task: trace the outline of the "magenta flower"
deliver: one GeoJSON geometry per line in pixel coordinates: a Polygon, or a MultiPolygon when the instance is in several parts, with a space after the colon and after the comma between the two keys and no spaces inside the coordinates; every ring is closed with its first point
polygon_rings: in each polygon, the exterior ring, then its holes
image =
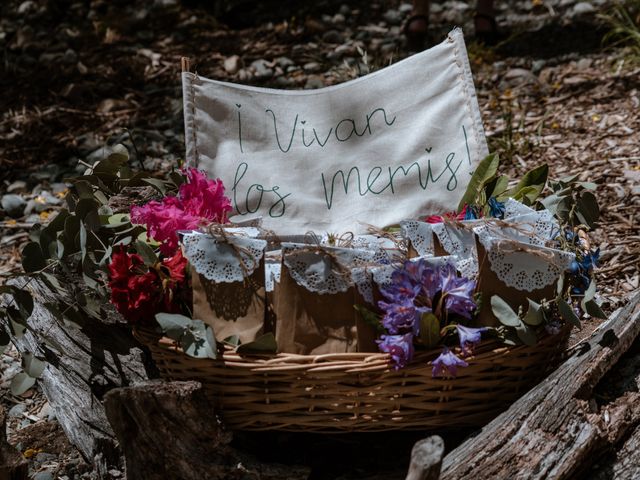
{"type": "Polygon", "coordinates": [[[397,370],[406,366],[413,357],[414,353],[413,340],[413,334],[410,333],[402,335],[382,335],[380,340],[377,340],[378,345],[381,352],[388,353],[390,354],[392,363],[395,369],[397,370]]]}
{"type": "Polygon", "coordinates": [[[453,266],[449,265],[443,268],[441,280],[441,289],[445,304],[445,308],[449,312],[458,314],[470,320],[472,313],[477,307],[473,299],[473,293],[476,287],[476,280],[470,280],[464,277],[458,277],[456,270],[453,266]]]}
{"type": "Polygon", "coordinates": [[[178,237],[177,232],[181,230],[192,230],[208,223],[227,223],[227,214],[231,209],[230,200],[224,196],[224,187],[220,180],[208,180],[205,174],[193,168],[186,169],[187,182],[179,187],[178,197],[170,196],[163,198],[161,202],[152,201],[142,206],[133,206],[130,213],[132,223],[145,225],[150,237],[161,243],[160,250],[164,255],[172,256],[178,248],[178,237]]]}
{"type": "Polygon", "coordinates": [[[472,353],[472,349],[480,343],[481,339],[481,333],[487,330],[487,327],[476,328],[466,327],[462,325],[458,324],[456,327],[459,338],[461,348],[464,355],[468,355],[472,353]]]}
{"type": "Polygon", "coordinates": [[[187,215],[203,218],[212,222],[225,223],[227,219],[227,214],[232,209],[230,200],[224,194],[224,186],[220,179],[212,180],[208,179],[205,173],[194,168],[190,168],[186,170],[187,182],[180,186],[178,196],[183,205],[183,209],[187,215]]]}
{"type": "Polygon", "coordinates": [[[467,367],[468,363],[458,357],[445,346],[444,345],[443,351],[433,362],[432,377],[455,377],[457,374],[457,367],[467,367]]]}

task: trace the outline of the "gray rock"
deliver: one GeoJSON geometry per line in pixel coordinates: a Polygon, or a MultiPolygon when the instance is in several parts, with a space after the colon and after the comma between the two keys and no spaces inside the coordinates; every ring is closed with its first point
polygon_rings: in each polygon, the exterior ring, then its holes
{"type": "Polygon", "coordinates": [[[279,57],[275,59],[275,61],[283,70],[287,70],[289,66],[293,66],[296,64],[290,58],[286,57],[279,57]]]}
{"type": "Polygon", "coordinates": [[[14,405],[8,412],[8,416],[12,417],[13,418],[22,418],[22,414],[24,413],[26,409],[26,405],[22,403],[21,403],[14,405]]]}
{"type": "Polygon", "coordinates": [[[341,25],[342,24],[346,21],[346,19],[344,15],[340,13],[338,13],[334,15],[332,19],[333,23],[341,25]]]}
{"type": "Polygon", "coordinates": [[[591,3],[587,2],[580,2],[573,6],[573,14],[576,15],[581,15],[595,12],[597,10],[596,9],[591,3]]]}
{"type": "Polygon", "coordinates": [[[52,473],[46,470],[38,472],[32,477],[33,479],[34,480],[54,480],[54,477],[52,473]]]}
{"type": "Polygon", "coordinates": [[[255,78],[259,80],[263,80],[271,78],[273,75],[273,69],[269,67],[269,62],[263,59],[259,59],[251,63],[251,67],[252,67],[255,73],[255,78]]]}
{"type": "Polygon", "coordinates": [[[35,460],[40,463],[43,463],[55,461],[58,459],[58,455],[53,454],[49,453],[41,452],[36,455],[35,460]]]}
{"type": "Polygon", "coordinates": [[[398,10],[403,14],[409,14],[413,9],[413,7],[411,3],[403,3],[399,6],[398,10]]]}
{"type": "Polygon", "coordinates": [[[336,44],[343,43],[344,39],[344,38],[343,34],[336,30],[327,30],[322,36],[323,41],[327,43],[331,43],[336,44]]]}
{"type": "Polygon", "coordinates": [[[391,25],[398,25],[402,22],[403,16],[398,10],[392,9],[388,9],[383,15],[383,19],[388,23],[391,25]]]}
{"type": "Polygon", "coordinates": [[[7,194],[2,197],[0,202],[3,210],[10,216],[16,218],[23,216],[27,203],[21,196],[14,194],[7,194]]]}
{"type": "Polygon", "coordinates": [[[242,82],[250,80],[252,76],[249,71],[246,70],[246,69],[242,69],[238,71],[238,80],[242,82]]]}
{"type": "Polygon", "coordinates": [[[27,184],[25,181],[19,180],[10,184],[7,188],[7,193],[12,193],[21,192],[23,193],[27,191],[27,184]]]}
{"type": "Polygon", "coordinates": [[[339,11],[341,14],[346,16],[350,14],[351,12],[351,10],[349,6],[345,4],[342,4],[339,10],[339,11]]]}
{"type": "Polygon", "coordinates": [[[577,62],[576,67],[579,70],[585,70],[591,67],[592,63],[593,63],[592,59],[588,58],[582,58],[577,62]]]}
{"type": "Polygon", "coordinates": [[[31,12],[36,10],[37,6],[35,2],[30,0],[29,0],[22,2],[19,6],[16,13],[23,15],[31,12]]]}
{"type": "Polygon", "coordinates": [[[306,89],[313,89],[322,88],[325,86],[322,77],[321,77],[317,75],[310,75],[307,79],[307,80],[304,87],[306,89]]]}
{"type": "Polygon", "coordinates": [[[78,60],[78,56],[76,52],[72,49],[67,49],[63,55],[61,61],[67,64],[76,64],[78,60]]]}
{"type": "Polygon", "coordinates": [[[228,74],[234,75],[240,70],[241,66],[241,61],[239,55],[234,55],[225,59],[223,66],[225,70],[228,74]]]}
{"type": "Polygon", "coordinates": [[[322,67],[319,63],[315,62],[311,62],[304,64],[303,68],[305,72],[311,73],[315,73],[321,71],[322,67]]]}
{"type": "Polygon", "coordinates": [[[532,61],[531,70],[534,74],[538,74],[546,65],[546,61],[542,59],[532,61]]]}

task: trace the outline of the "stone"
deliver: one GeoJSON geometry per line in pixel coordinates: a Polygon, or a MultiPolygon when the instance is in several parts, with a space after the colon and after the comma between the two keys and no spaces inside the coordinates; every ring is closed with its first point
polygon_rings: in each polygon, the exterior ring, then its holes
{"type": "Polygon", "coordinates": [[[22,418],[22,414],[24,413],[26,409],[26,405],[23,403],[19,403],[15,405],[8,411],[8,416],[14,418],[22,418]]]}
{"type": "Polygon", "coordinates": [[[340,6],[339,13],[341,13],[343,15],[348,16],[351,12],[351,10],[349,6],[345,4],[343,4],[340,6]]]}
{"type": "Polygon", "coordinates": [[[591,67],[593,60],[589,58],[581,58],[576,64],[576,68],[579,70],[585,70],[591,67]]]}
{"type": "Polygon", "coordinates": [[[399,25],[402,21],[403,17],[401,13],[397,10],[393,9],[389,9],[383,14],[383,18],[388,24],[393,25],[399,25]]]}
{"type": "Polygon", "coordinates": [[[23,15],[31,12],[36,10],[37,6],[35,2],[30,0],[29,0],[22,2],[19,6],[17,10],[18,14],[23,15]]]}
{"type": "Polygon", "coordinates": [[[17,218],[23,216],[27,203],[21,196],[14,194],[7,194],[2,196],[0,203],[4,211],[11,217],[17,218]]]}
{"type": "Polygon", "coordinates": [[[343,43],[344,39],[344,38],[343,34],[336,30],[327,30],[322,36],[323,42],[337,44],[343,43]]]}
{"type": "Polygon", "coordinates": [[[321,71],[322,67],[319,63],[315,62],[311,62],[304,64],[303,68],[305,72],[311,73],[315,73],[321,71]]]}
{"type": "Polygon", "coordinates": [[[262,59],[258,59],[251,63],[251,67],[252,67],[255,73],[255,78],[259,80],[264,80],[268,79],[272,77],[274,72],[272,68],[270,68],[269,64],[266,60],[262,59]]]}
{"type": "Polygon", "coordinates": [[[338,13],[334,15],[332,19],[333,23],[338,24],[343,24],[346,20],[345,16],[343,15],[344,14],[338,13]]]}
{"type": "Polygon", "coordinates": [[[10,184],[7,188],[7,193],[25,193],[27,190],[27,183],[21,179],[10,184]]]}
{"type": "Polygon", "coordinates": [[[577,16],[578,15],[582,15],[592,13],[596,11],[596,9],[591,3],[587,2],[580,2],[576,4],[575,4],[573,8],[573,14],[577,16]]]}
{"type": "Polygon", "coordinates": [[[546,66],[546,61],[542,59],[537,59],[539,60],[535,60],[532,62],[531,69],[532,73],[536,74],[540,73],[542,69],[546,66]]]}
{"type": "Polygon", "coordinates": [[[53,475],[50,471],[46,470],[38,472],[31,478],[34,480],[54,480],[54,476],[53,475]]]}
{"type": "Polygon", "coordinates": [[[225,59],[223,66],[226,72],[231,75],[236,74],[240,70],[241,66],[241,61],[239,55],[234,55],[225,59]]]}
{"type": "Polygon", "coordinates": [[[78,56],[76,52],[72,49],[67,49],[63,55],[61,61],[67,64],[76,64],[78,60],[78,56]]]}
{"type": "Polygon", "coordinates": [[[289,68],[287,67],[295,66],[295,62],[294,61],[287,57],[279,57],[275,59],[275,61],[283,70],[287,70],[289,68]]]}
{"type": "Polygon", "coordinates": [[[50,462],[58,460],[58,455],[53,454],[44,452],[41,452],[36,455],[35,460],[40,463],[43,463],[50,462]]]}
{"type": "Polygon", "coordinates": [[[310,75],[307,79],[307,80],[304,87],[306,89],[316,89],[325,87],[322,77],[321,77],[317,75],[310,75]]]}
{"type": "Polygon", "coordinates": [[[413,9],[413,7],[411,3],[402,3],[398,8],[399,12],[403,14],[408,15],[413,9]]]}

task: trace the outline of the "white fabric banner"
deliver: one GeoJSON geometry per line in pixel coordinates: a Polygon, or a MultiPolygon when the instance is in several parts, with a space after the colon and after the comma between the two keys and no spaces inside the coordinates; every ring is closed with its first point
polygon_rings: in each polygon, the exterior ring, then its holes
{"type": "Polygon", "coordinates": [[[366,225],[384,227],[408,218],[454,210],[462,196],[475,166],[488,152],[462,32],[455,28],[443,43],[372,74],[341,84],[317,90],[289,91],[244,86],[206,79],[191,73],[182,73],[187,165],[200,167],[211,176],[222,178],[238,220],[262,215],[264,227],[280,234],[299,234],[309,231],[337,233],[366,231],[366,225]]]}

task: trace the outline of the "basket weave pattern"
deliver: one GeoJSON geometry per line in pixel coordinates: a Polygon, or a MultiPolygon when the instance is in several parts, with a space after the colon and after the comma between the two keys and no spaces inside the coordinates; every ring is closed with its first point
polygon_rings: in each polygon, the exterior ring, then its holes
{"type": "Polygon", "coordinates": [[[569,329],[563,329],[559,334],[542,338],[534,347],[523,346],[507,347],[493,340],[485,340],[467,360],[469,367],[459,369],[457,378],[432,378],[430,361],[436,358],[440,351],[418,352],[409,367],[396,371],[389,368],[389,355],[380,353],[329,354],[320,356],[283,354],[269,357],[241,356],[228,349],[220,359],[195,359],[184,354],[172,341],[145,330],[135,330],[136,337],[149,348],[163,378],[170,380],[196,380],[201,382],[212,399],[215,408],[230,428],[241,430],[262,430],[311,431],[330,433],[361,431],[412,430],[427,430],[431,428],[481,426],[493,418],[543,378],[562,361],[568,341],[569,329]]]}

